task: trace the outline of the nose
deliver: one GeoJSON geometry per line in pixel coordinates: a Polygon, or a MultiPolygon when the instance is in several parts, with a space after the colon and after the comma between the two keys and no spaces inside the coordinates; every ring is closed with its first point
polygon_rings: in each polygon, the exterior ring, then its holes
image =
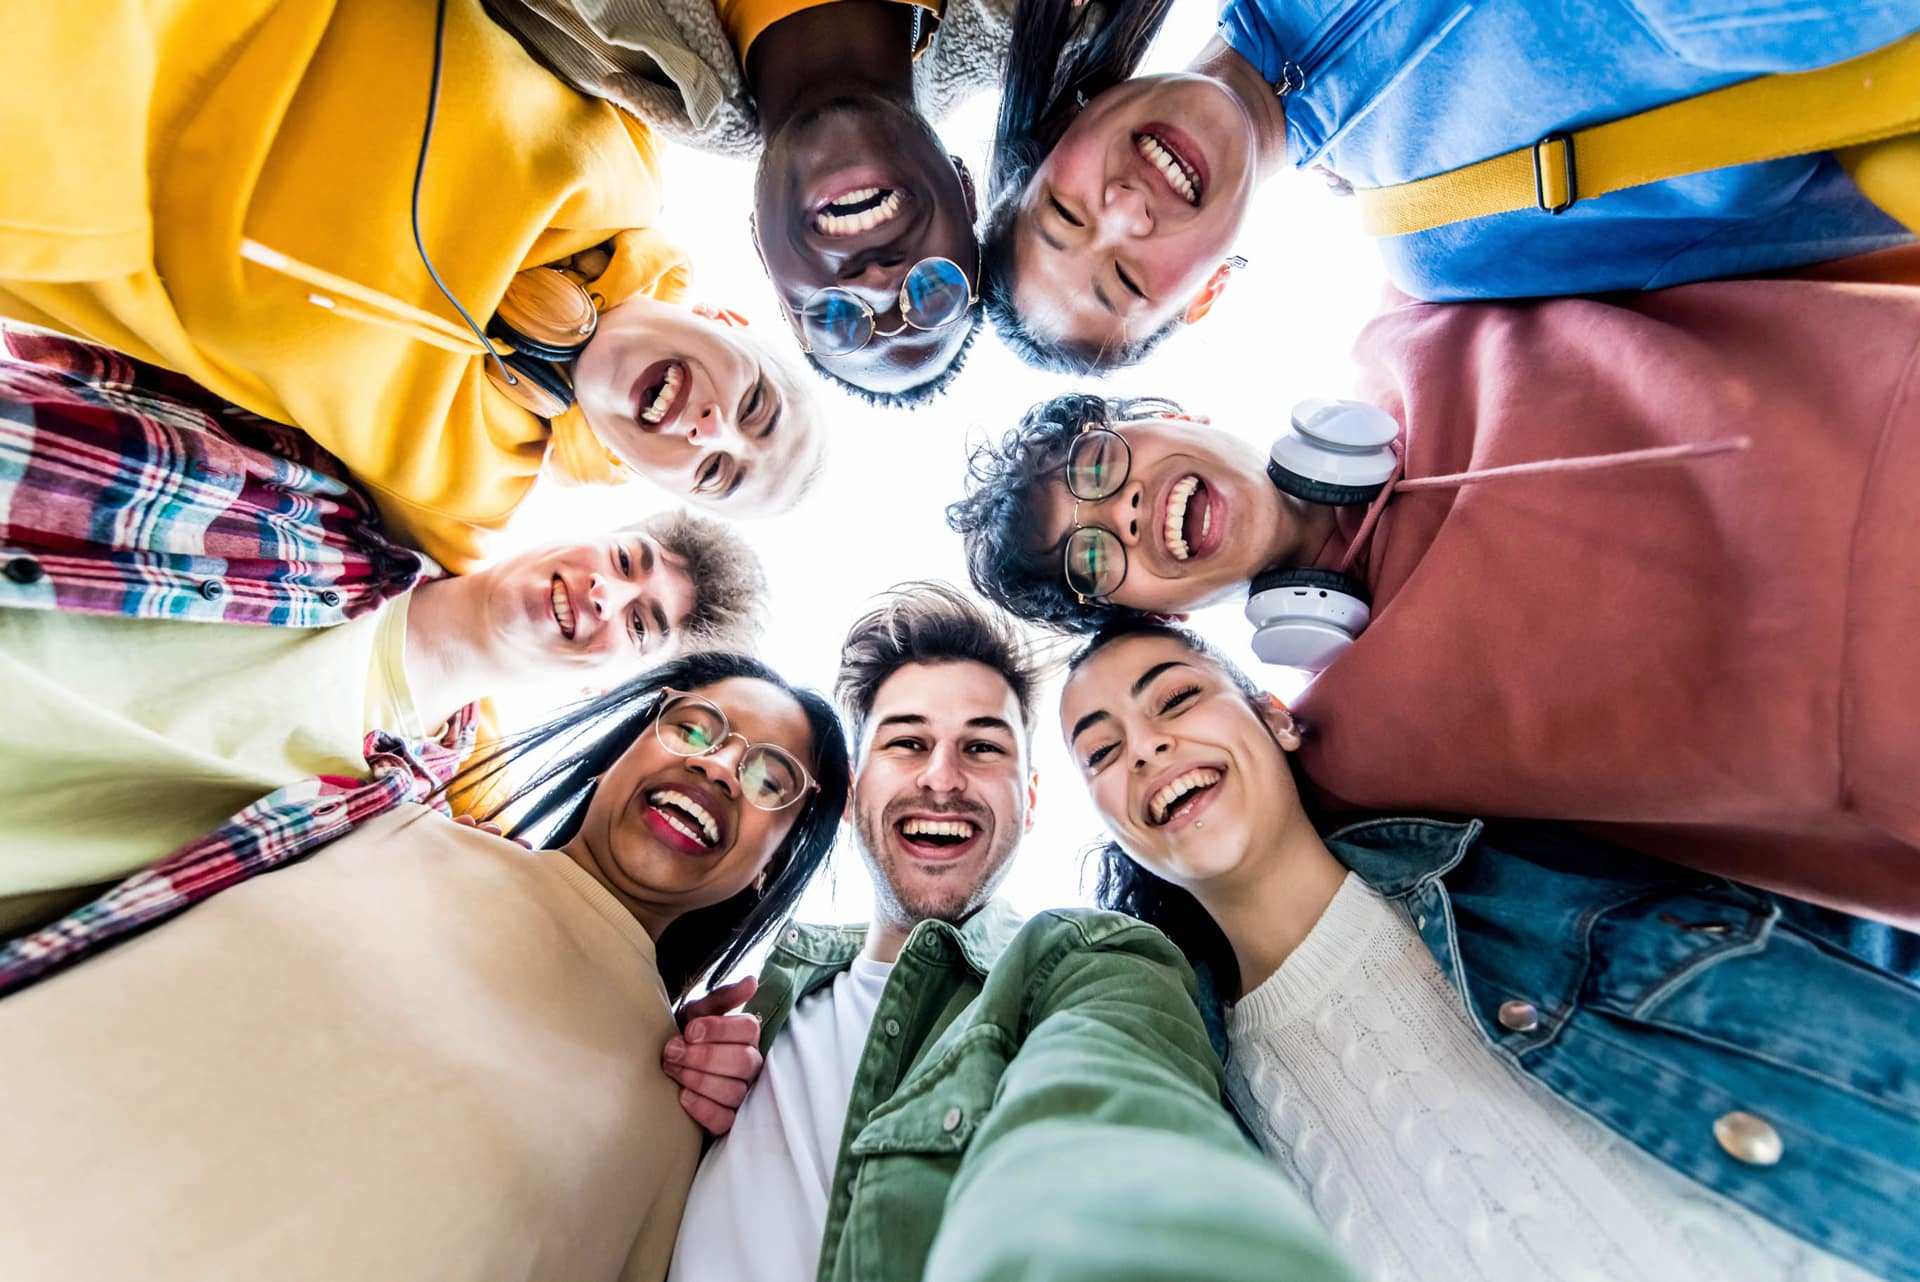
{"type": "Polygon", "coordinates": [[[689,442],[702,447],[722,445],[738,436],[730,413],[715,399],[710,398],[704,402],[692,407],[687,420],[686,437],[689,442]]]}
{"type": "Polygon", "coordinates": [[[899,322],[898,316],[900,296],[908,264],[904,256],[890,255],[883,258],[870,259],[853,270],[845,270],[836,284],[862,300],[874,312],[876,329],[893,329],[899,322]]]}
{"type": "Polygon", "coordinates": [[[740,761],[748,746],[745,738],[734,731],[711,752],[687,759],[687,769],[708,781],[729,797],[737,796],[740,761]]]}
{"type": "Polygon", "coordinates": [[[929,754],[918,781],[922,789],[932,793],[957,793],[965,790],[966,777],[960,766],[958,746],[952,743],[938,743],[929,754]]]}
{"type": "Polygon", "coordinates": [[[1169,752],[1172,746],[1172,739],[1164,733],[1153,733],[1142,738],[1139,742],[1134,763],[1135,770],[1141,770],[1150,765],[1154,759],[1169,752]]]}
{"type": "Polygon", "coordinates": [[[618,605],[614,600],[615,585],[605,576],[597,571],[590,575],[587,597],[589,606],[596,617],[604,619],[618,605]]]}
{"type": "Polygon", "coordinates": [[[1110,181],[1105,189],[1103,202],[1095,214],[1102,230],[1109,237],[1122,239],[1148,236],[1153,230],[1153,218],[1145,193],[1133,183],[1123,178],[1110,181]]]}
{"type": "Polygon", "coordinates": [[[1098,503],[1093,510],[1097,514],[1090,519],[1084,514],[1081,519],[1086,522],[1102,524],[1116,535],[1124,545],[1130,548],[1138,545],[1141,538],[1141,510],[1144,499],[1144,485],[1139,482],[1129,482],[1119,491],[1098,503]]]}

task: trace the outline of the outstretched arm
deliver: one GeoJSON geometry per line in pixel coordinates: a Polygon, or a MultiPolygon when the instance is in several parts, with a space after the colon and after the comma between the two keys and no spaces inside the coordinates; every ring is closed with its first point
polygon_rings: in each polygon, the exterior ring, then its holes
{"type": "Polygon", "coordinates": [[[929,1282],[988,1282],[1000,1279],[1103,1282],[1236,1282],[1348,1282],[1352,1275],[1292,1187],[1250,1147],[1220,1103],[1222,1075],[1195,1006],[1192,973],[1174,946],[1155,929],[1102,914],[1080,918],[1078,939],[1033,969],[1041,979],[1028,1007],[1025,1036],[1001,1080],[995,1105],[975,1136],[955,1181],[925,1275],[929,1282]]]}

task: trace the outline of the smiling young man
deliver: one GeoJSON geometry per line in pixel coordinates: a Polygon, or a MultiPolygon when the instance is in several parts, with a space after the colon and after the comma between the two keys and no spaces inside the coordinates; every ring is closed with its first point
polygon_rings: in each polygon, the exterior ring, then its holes
{"type": "Polygon", "coordinates": [[[974,190],[971,178],[929,124],[973,92],[994,85],[1006,52],[1013,5],[1005,0],[681,0],[646,8],[597,0],[486,0],[487,11],[555,74],[583,91],[616,102],[681,143],[758,158],[751,233],[790,325],[815,368],[835,384],[878,404],[913,406],[932,400],[957,376],[980,324],[974,190]]]}
{"type": "Polygon", "coordinates": [[[837,687],[856,734],[852,830],[874,882],[874,911],[867,927],[790,926],[780,932],[750,1010],[762,1019],[765,1068],[726,1138],[711,1148],[691,1190],[670,1277],[741,1282],[1038,1276],[1056,1279],[1344,1278],[1346,1274],[1288,1187],[1261,1168],[1219,1103],[1222,1075],[1194,1006],[1191,975],[1164,937],[1116,915],[1058,910],[1025,923],[994,895],[1030,826],[1036,781],[1028,765],[1035,673],[1010,625],[943,584],[901,587],[848,634],[837,687]]]}
{"type": "Polygon", "coordinates": [[[303,434],[228,406],[193,384],[101,349],[49,339],[20,345],[45,363],[0,363],[0,703],[10,714],[0,749],[0,933],[49,917],[289,782],[313,775],[365,778],[370,731],[425,742],[468,703],[510,692],[556,700],[617,682],[677,651],[749,647],[757,636],[764,581],[756,558],[727,526],[685,513],[665,513],[613,534],[534,549],[467,576],[442,578],[429,560],[385,540],[370,500],[303,434]]]}
{"type": "MultiPolygon", "coordinates": [[[[1058,397],[973,461],[971,494],[951,510],[978,587],[1018,615],[1085,632],[1124,613],[1174,614],[1239,596],[1269,567],[1310,572],[1302,591],[1344,591],[1370,608],[1343,616],[1348,644],[1304,692],[1297,709],[1311,726],[1300,760],[1325,802],[1373,812],[1425,810],[1575,821],[1641,851],[1833,908],[1911,928],[1920,918],[1919,741],[1906,714],[1920,699],[1910,640],[1920,625],[1920,407],[1920,250],[1908,247],[1773,279],[1706,283],[1616,298],[1439,307],[1402,300],[1368,325],[1355,350],[1366,398],[1386,412],[1401,477],[1377,499],[1333,507],[1283,493],[1264,450],[1221,429],[1167,415],[1168,403],[1058,397]]],[[[1305,438],[1296,432],[1277,451],[1290,461],[1305,438]]]]}

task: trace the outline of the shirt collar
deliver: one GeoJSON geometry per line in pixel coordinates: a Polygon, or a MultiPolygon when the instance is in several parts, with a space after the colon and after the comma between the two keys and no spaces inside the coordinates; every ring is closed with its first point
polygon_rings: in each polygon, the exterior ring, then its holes
{"type": "Polygon", "coordinates": [[[1455,869],[1479,839],[1485,827],[1479,819],[1451,822],[1409,817],[1392,817],[1368,820],[1343,827],[1325,838],[1328,848],[1338,860],[1386,897],[1403,896],[1455,869]]]}

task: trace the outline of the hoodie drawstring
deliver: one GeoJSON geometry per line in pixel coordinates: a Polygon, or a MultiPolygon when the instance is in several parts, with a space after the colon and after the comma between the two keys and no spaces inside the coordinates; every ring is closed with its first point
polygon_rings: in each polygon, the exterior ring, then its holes
{"type": "Polygon", "coordinates": [[[1580,456],[1501,466],[1458,473],[1411,479],[1403,478],[1404,454],[1397,442],[1394,448],[1397,462],[1389,479],[1371,503],[1338,567],[1341,573],[1351,573],[1352,566],[1367,547],[1388,500],[1397,493],[1422,490],[1459,488],[1467,485],[1525,477],[1585,471],[1616,470],[1692,460],[1719,454],[1744,451],[1751,446],[1750,437],[1734,436],[1702,443],[1653,447],[1598,455],[1580,456]]]}

